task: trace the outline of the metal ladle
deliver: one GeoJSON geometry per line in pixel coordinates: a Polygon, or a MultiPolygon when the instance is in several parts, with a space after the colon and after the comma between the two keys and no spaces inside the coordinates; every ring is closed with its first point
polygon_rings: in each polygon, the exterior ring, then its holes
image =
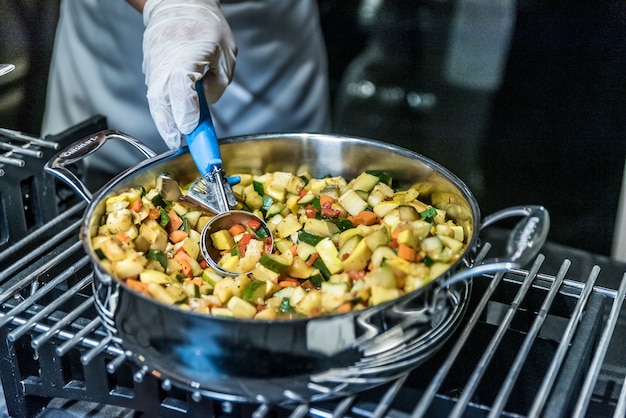
{"type": "Polygon", "coordinates": [[[262,219],[251,213],[232,209],[238,203],[231,189],[231,184],[235,184],[240,180],[236,178],[227,178],[223,169],[220,149],[210,113],[203,91],[202,79],[195,84],[200,106],[200,121],[197,127],[186,138],[190,153],[201,176],[193,182],[186,195],[191,200],[212,210],[217,215],[210,220],[202,231],[200,245],[202,253],[209,265],[219,272],[229,275],[237,275],[249,272],[237,272],[224,269],[218,262],[220,251],[214,247],[211,234],[223,230],[228,229],[237,224],[247,227],[251,222],[259,223],[262,234],[266,236],[266,251],[271,253],[273,246],[273,239],[270,228],[262,219]]]}

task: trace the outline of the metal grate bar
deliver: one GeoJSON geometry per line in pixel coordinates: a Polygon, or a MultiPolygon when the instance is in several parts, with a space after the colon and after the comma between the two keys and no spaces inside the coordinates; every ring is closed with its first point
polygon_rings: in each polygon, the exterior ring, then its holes
{"type": "Polygon", "coordinates": [[[585,306],[594,287],[597,278],[600,272],[599,266],[594,266],[578,301],[562,337],[561,341],[540,388],[531,408],[529,412],[529,416],[538,416],[547,401],[551,390],[556,380],[559,371],[569,348],[572,339],[576,331],[585,306]]]}
{"type": "Polygon", "coordinates": [[[460,352],[465,345],[471,333],[488,303],[493,293],[498,286],[504,276],[504,273],[498,273],[491,281],[474,312],[468,322],[461,335],[460,335],[445,361],[439,369],[438,373],[434,377],[416,406],[411,416],[413,418],[419,418],[424,417],[427,412],[429,407],[446,377],[447,376],[460,352]]]}
{"type": "MultiPolygon", "coordinates": [[[[76,214],[83,210],[86,205],[80,204],[71,207],[39,228],[32,231],[29,235],[14,243],[6,249],[0,252],[0,261],[6,260],[18,253],[31,244],[47,231],[53,230],[68,220],[73,218],[76,214]]],[[[18,270],[23,267],[24,263],[40,254],[45,254],[62,242],[66,240],[68,234],[74,234],[80,225],[80,220],[63,229],[65,233],[56,235],[37,247],[37,253],[33,252],[32,257],[23,253],[19,256],[21,263],[14,263],[3,271],[0,275],[0,281],[10,276],[18,270]]]]}
{"type": "Polygon", "coordinates": [[[495,418],[501,415],[523,365],[530,351],[531,346],[535,340],[553,302],[560,288],[566,274],[571,264],[570,260],[565,260],[560,269],[535,319],[531,328],[527,334],[521,347],[498,394],[490,412],[487,418],[495,418]]]}
{"type": "Polygon", "coordinates": [[[594,356],[587,376],[584,382],[582,390],[572,416],[575,417],[583,417],[587,409],[596,382],[611,339],[613,334],[626,293],[626,273],[620,284],[617,296],[614,300],[610,314],[594,356]]]}
{"type": "Polygon", "coordinates": [[[614,414],[613,413],[613,418],[622,418],[626,416],[626,378],[625,378],[622,383],[622,387],[620,393],[619,398],[614,414]]]}
{"type": "Polygon", "coordinates": [[[64,343],[56,348],[56,354],[60,356],[64,355],[73,347],[77,344],[85,337],[91,332],[98,328],[101,324],[100,317],[96,317],[91,321],[82,329],[64,343]]]}
{"type": "Polygon", "coordinates": [[[0,304],[6,302],[9,298],[13,297],[16,292],[24,288],[38,278],[44,272],[57,265],[75,251],[81,247],[81,242],[76,242],[68,248],[55,256],[26,277],[16,283],[9,288],[5,290],[3,294],[0,294],[0,304]]]}
{"type": "MultiPolygon", "coordinates": [[[[64,327],[70,324],[75,319],[79,317],[85,311],[93,306],[93,295],[87,299],[79,306],[75,308],[55,324],[32,340],[31,345],[35,350],[47,341],[64,327]]],[[[93,273],[91,273],[89,277],[93,278],[93,273]]]]}
{"type": "MultiPolygon", "coordinates": [[[[44,296],[58,285],[64,282],[80,268],[86,265],[88,260],[88,256],[85,256],[70,266],[64,271],[35,292],[32,295],[16,306],[3,316],[0,320],[0,327],[2,327],[12,320],[13,317],[24,311],[38,300],[44,296]]],[[[38,270],[37,274],[33,274],[32,280],[28,279],[29,283],[36,279],[42,271],[38,270]]]]}
{"type": "Polygon", "coordinates": [[[64,303],[76,294],[78,291],[91,282],[93,275],[91,273],[48,305],[43,309],[33,316],[23,325],[17,328],[8,334],[8,339],[13,342],[23,335],[38,321],[55,311],[64,303]]]}
{"type": "Polygon", "coordinates": [[[516,312],[531,286],[541,265],[545,259],[541,254],[535,261],[529,273],[518,291],[505,316],[497,330],[496,333],[485,350],[479,362],[463,390],[450,415],[452,417],[462,417],[463,413],[467,406],[485,372],[485,371],[495,352],[511,323],[516,312]]]}

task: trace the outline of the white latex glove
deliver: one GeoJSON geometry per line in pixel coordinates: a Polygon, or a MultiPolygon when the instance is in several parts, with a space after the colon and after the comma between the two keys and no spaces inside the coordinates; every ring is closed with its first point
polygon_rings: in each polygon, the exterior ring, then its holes
{"type": "Polygon", "coordinates": [[[199,108],[198,97],[195,90],[195,83],[204,76],[203,85],[207,102],[211,104],[218,100],[232,79],[236,58],[237,50],[233,35],[225,18],[219,9],[219,3],[215,0],[148,0],[143,11],[145,28],[143,44],[143,68],[148,89],[147,97],[152,117],[160,134],[171,149],[178,148],[181,144],[181,134],[189,134],[199,123],[199,108]]]}

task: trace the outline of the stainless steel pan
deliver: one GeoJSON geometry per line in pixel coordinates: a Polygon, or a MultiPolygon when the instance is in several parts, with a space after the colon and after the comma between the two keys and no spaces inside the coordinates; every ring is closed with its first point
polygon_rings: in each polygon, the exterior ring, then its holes
{"type": "Polygon", "coordinates": [[[89,203],[83,218],[81,237],[85,250],[91,257],[95,273],[94,286],[97,308],[106,326],[141,369],[136,378],[145,373],[154,373],[171,383],[226,399],[269,402],[309,401],[340,395],[380,384],[418,365],[435,352],[450,335],[461,318],[470,290],[471,277],[517,268],[525,264],[537,254],[547,235],[549,224],[548,212],[541,206],[513,207],[481,219],[478,203],[466,185],[449,170],[417,153],[395,146],[371,140],[344,136],[296,133],[256,135],[228,138],[220,143],[224,170],[229,174],[246,172],[259,174],[274,170],[298,172],[306,168],[313,176],[338,175],[351,178],[369,169],[384,170],[391,174],[400,187],[415,186],[430,203],[445,210],[466,231],[468,250],[449,270],[427,286],[393,301],[359,311],[333,316],[285,321],[260,321],[216,317],[183,311],[138,294],[111,276],[101,266],[91,244],[108,197],[137,185],[151,185],[159,174],[166,172],[182,183],[194,180],[198,174],[187,147],[158,156],[135,140],[116,131],[104,131],[78,142],[59,154],[47,164],[46,169],[66,182],[89,203]],[[121,139],[134,145],[147,157],[144,161],[117,176],[93,196],[67,167],[95,151],[109,139],[121,139]],[[523,217],[511,234],[507,256],[476,262],[479,245],[479,230],[506,217],[523,217]]]}

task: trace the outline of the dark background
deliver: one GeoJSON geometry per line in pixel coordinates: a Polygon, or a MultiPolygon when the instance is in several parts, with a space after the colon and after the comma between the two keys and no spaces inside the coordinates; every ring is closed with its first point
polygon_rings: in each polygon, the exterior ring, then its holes
{"type": "MultiPolygon", "coordinates": [[[[444,76],[444,63],[457,1],[449,0],[395,1],[320,0],[320,9],[327,42],[335,132],[383,140],[415,150],[449,168],[466,182],[476,195],[484,215],[504,207],[520,204],[544,204],[552,214],[550,240],[607,256],[610,252],[626,151],[626,3],[620,0],[517,1],[515,24],[504,65],[502,81],[494,91],[450,84],[444,76]],[[369,94],[366,87],[375,86],[375,94],[369,94]]],[[[38,135],[43,111],[48,68],[58,10],[58,2],[5,0],[0,10],[0,61],[16,64],[16,71],[0,79],[0,126],[38,135]]]]}

